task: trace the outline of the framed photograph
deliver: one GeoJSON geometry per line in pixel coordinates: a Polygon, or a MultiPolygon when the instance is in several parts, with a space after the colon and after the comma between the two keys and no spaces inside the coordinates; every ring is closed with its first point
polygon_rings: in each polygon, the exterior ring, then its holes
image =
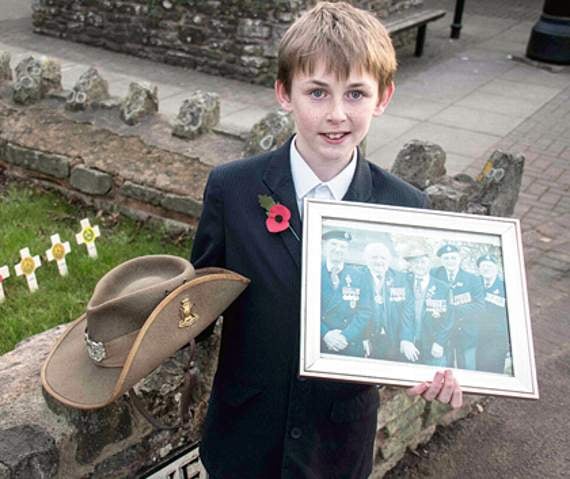
{"type": "Polygon", "coordinates": [[[464,391],[482,394],[538,399],[538,391],[519,220],[359,203],[308,199],[304,203],[300,376],[366,383],[409,386],[431,379],[437,369],[452,368],[464,391]]]}

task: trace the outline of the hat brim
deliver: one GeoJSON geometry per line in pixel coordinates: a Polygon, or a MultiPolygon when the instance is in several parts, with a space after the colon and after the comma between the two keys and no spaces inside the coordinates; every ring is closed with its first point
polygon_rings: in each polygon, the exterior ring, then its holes
{"type": "Polygon", "coordinates": [[[99,366],[88,356],[84,340],[86,321],[85,314],[73,322],[56,344],[43,366],[41,372],[42,383],[47,392],[65,405],[80,409],[96,409],[106,406],[115,400],[156,368],[168,357],[174,354],[215,320],[241,293],[249,283],[248,279],[236,273],[220,268],[206,268],[196,271],[196,276],[170,293],[153,311],[137,335],[123,366],[114,368],[99,366]],[[197,319],[188,326],[180,327],[181,318],[180,309],[182,300],[187,298],[192,304],[192,313],[197,314],[197,319]]]}

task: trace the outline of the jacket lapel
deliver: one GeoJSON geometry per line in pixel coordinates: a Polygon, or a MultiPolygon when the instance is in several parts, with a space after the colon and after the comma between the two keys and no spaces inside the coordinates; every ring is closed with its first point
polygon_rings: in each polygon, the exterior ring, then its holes
{"type": "Polygon", "coordinates": [[[369,201],[372,195],[372,179],[370,169],[368,164],[363,157],[359,148],[358,150],[357,165],[354,176],[344,197],[343,198],[344,201],[365,202],[369,201]]]}
{"type": "Polygon", "coordinates": [[[302,231],[301,224],[294,185],[290,167],[289,153],[291,140],[278,149],[274,151],[267,168],[263,177],[263,181],[269,190],[273,199],[287,207],[291,213],[290,225],[293,229],[299,239],[288,229],[279,234],[297,267],[300,268],[301,262],[301,251],[302,231]]]}

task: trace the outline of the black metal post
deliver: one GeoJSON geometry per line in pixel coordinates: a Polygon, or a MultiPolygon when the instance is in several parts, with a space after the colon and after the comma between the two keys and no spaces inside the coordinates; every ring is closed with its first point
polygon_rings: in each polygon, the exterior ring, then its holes
{"type": "Polygon", "coordinates": [[[570,1],[566,0],[545,0],[542,13],[540,19],[534,26],[527,46],[527,50],[526,54],[529,58],[550,63],[563,64],[570,64],[570,1]]]}
{"type": "Polygon", "coordinates": [[[456,4],[455,9],[453,22],[451,26],[451,33],[450,37],[454,39],[460,39],[460,33],[462,26],[462,17],[464,8],[465,0],[456,0],[456,4]]]}

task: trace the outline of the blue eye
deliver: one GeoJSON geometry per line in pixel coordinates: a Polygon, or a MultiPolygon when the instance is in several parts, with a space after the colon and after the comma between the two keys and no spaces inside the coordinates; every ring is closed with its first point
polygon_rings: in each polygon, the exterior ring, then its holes
{"type": "Polygon", "coordinates": [[[354,100],[358,100],[364,96],[362,92],[358,90],[353,90],[348,92],[349,99],[354,100]]]}
{"type": "Polygon", "coordinates": [[[323,97],[324,97],[325,93],[324,90],[320,89],[315,89],[311,91],[310,94],[313,98],[319,99],[323,97]]]}

